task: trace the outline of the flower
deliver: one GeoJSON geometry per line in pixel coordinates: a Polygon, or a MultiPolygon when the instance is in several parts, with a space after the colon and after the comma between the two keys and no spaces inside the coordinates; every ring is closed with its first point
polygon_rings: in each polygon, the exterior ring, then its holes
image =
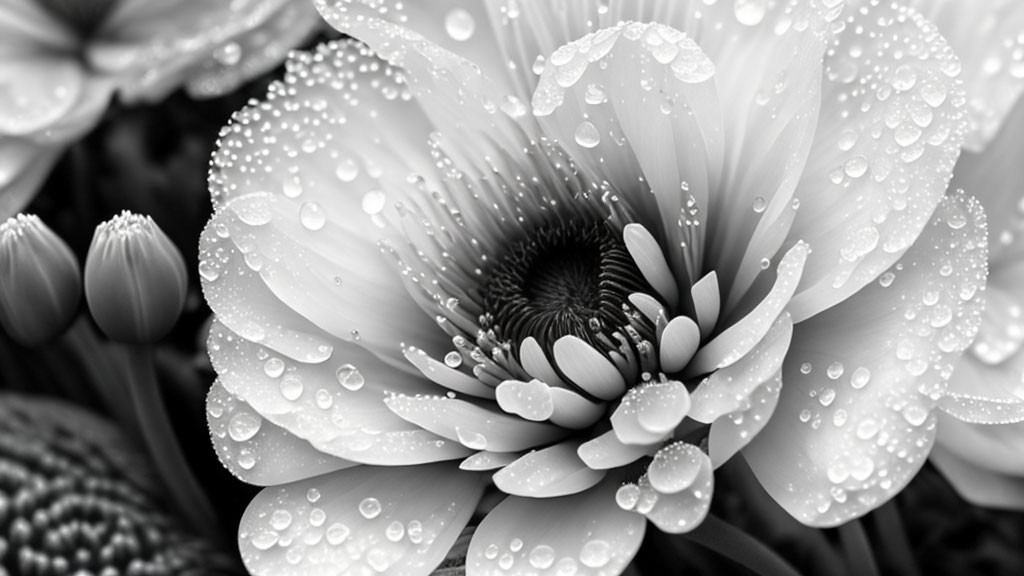
{"type": "Polygon", "coordinates": [[[1019,456],[1024,448],[1024,386],[1022,380],[1024,332],[1021,247],[1022,211],[1020,183],[1024,180],[1024,171],[1020,162],[1021,136],[1024,132],[1024,39],[1024,4],[997,0],[978,3],[934,2],[919,2],[965,61],[967,96],[973,124],[967,147],[954,170],[953,185],[978,196],[989,215],[992,238],[987,306],[977,341],[959,363],[951,381],[949,395],[942,400],[937,445],[931,458],[963,496],[976,504],[1024,509],[1024,464],[1019,456]]]}
{"type": "Polygon", "coordinates": [[[17,212],[29,202],[66,145],[85,134],[98,120],[115,92],[127,102],[159,98],[186,81],[193,95],[211,95],[232,89],[243,80],[275,66],[292,47],[306,38],[317,21],[315,12],[305,4],[278,0],[174,0],[166,3],[137,0],[30,0],[4,4],[0,11],[0,216],[7,217],[17,212]]]}
{"type": "Polygon", "coordinates": [[[85,292],[89,308],[96,322],[106,335],[116,341],[136,344],[153,343],[168,333],[174,326],[184,307],[187,289],[187,275],[183,258],[177,248],[151,218],[124,211],[112,219],[97,226],[89,250],[85,267],[85,292]]]}
{"type": "Polygon", "coordinates": [[[978,329],[987,253],[983,211],[963,194],[944,195],[967,125],[958,61],[935,28],[915,11],[885,3],[793,2],[517,2],[450,2],[447,14],[412,2],[317,2],[328,23],[354,38],[295,56],[267,99],[240,112],[222,133],[209,177],[216,211],[201,238],[199,275],[214,313],[208,348],[218,377],[207,406],[213,443],[225,465],[246,482],[269,486],[252,502],[238,529],[242,557],[253,574],[382,571],[425,575],[443,559],[491,482],[507,496],[476,527],[465,563],[468,575],[538,570],[615,574],[622,572],[640,545],[648,520],[668,533],[692,530],[707,514],[716,467],[741,451],[766,490],[793,516],[812,526],[833,526],[862,515],[895,495],[923,465],[935,435],[935,410],[955,361],[978,329]]]}
{"type": "Polygon", "coordinates": [[[159,507],[163,489],[145,457],[111,423],[64,402],[9,393],[0,394],[0,521],[0,567],[6,574],[60,573],[75,574],[182,574],[198,572],[206,574],[231,574],[237,572],[231,559],[208,543],[184,530],[180,521],[159,507]]]}
{"type": "Polygon", "coordinates": [[[36,216],[20,214],[0,225],[0,324],[11,337],[23,345],[36,345],[46,342],[64,331],[76,314],[81,296],[82,287],[78,262],[68,245],[36,216]]]}

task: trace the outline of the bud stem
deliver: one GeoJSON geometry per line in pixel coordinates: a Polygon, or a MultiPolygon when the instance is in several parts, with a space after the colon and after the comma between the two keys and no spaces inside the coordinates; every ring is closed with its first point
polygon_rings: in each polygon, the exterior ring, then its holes
{"type": "Polygon", "coordinates": [[[843,524],[838,527],[840,542],[846,561],[849,573],[866,576],[879,576],[879,570],[872,551],[871,544],[859,519],[854,519],[843,524]]]}
{"type": "Polygon", "coordinates": [[[156,376],[152,345],[134,345],[128,347],[128,364],[130,373],[129,388],[142,436],[153,461],[154,465],[180,513],[188,520],[195,532],[214,542],[221,542],[217,519],[207,498],[191,471],[178,442],[166,410],[156,376]]]}
{"type": "Polygon", "coordinates": [[[799,572],[784,559],[764,544],[752,536],[716,516],[709,514],[699,526],[685,536],[689,539],[710,549],[762,576],[800,576],[799,572]]]}
{"type": "Polygon", "coordinates": [[[909,576],[919,576],[920,572],[908,541],[903,522],[896,501],[891,500],[873,512],[870,516],[879,539],[879,547],[882,557],[887,563],[887,569],[891,569],[893,573],[909,576]]]}

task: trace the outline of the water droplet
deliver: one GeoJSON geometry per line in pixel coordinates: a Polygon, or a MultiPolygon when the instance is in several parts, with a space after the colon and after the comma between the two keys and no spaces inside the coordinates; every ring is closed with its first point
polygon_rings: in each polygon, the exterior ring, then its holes
{"type": "Polygon", "coordinates": [[[852,178],[858,178],[864,175],[869,167],[866,158],[863,156],[856,156],[848,160],[844,165],[844,171],[846,175],[852,178]]]}
{"type": "Polygon", "coordinates": [[[446,354],[444,358],[444,362],[448,367],[453,368],[457,368],[462,365],[463,359],[460,353],[456,351],[451,351],[446,354]]]}
{"type": "Polygon", "coordinates": [[[760,23],[764,19],[766,12],[766,0],[735,0],[734,7],[735,16],[740,23],[749,26],[754,26],[760,23]]]}
{"type": "Polygon", "coordinates": [[[835,398],[836,394],[835,390],[832,388],[826,388],[822,390],[818,398],[820,404],[826,407],[831,405],[835,398]]]}
{"type": "Polygon", "coordinates": [[[495,544],[491,544],[487,546],[484,552],[485,558],[492,560],[496,558],[500,550],[495,544]]]}
{"type": "Polygon", "coordinates": [[[829,379],[835,380],[842,376],[844,372],[844,365],[840,362],[834,362],[827,367],[826,372],[829,379]]]}
{"type": "Polygon", "coordinates": [[[276,530],[281,531],[286,529],[291,525],[292,519],[291,513],[284,509],[279,509],[274,511],[271,517],[270,524],[276,530]]]}
{"type": "Polygon", "coordinates": [[[362,500],[358,506],[360,514],[367,519],[372,519],[377,517],[381,513],[382,509],[380,501],[377,498],[369,497],[362,500]]]}
{"type": "Polygon", "coordinates": [[[216,265],[206,260],[202,260],[199,264],[198,269],[201,277],[207,281],[212,282],[218,279],[220,275],[220,272],[216,265]]]}
{"type": "Polygon", "coordinates": [[[326,224],[326,213],[319,203],[315,202],[306,202],[301,205],[299,213],[300,221],[305,228],[312,231],[320,230],[326,224]]]}
{"type": "Polygon", "coordinates": [[[344,523],[336,522],[331,524],[326,531],[326,536],[328,543],[334,546],[340,545],[342,543],[347,539],[350,533],[350,530],[344,523]]]}
{"type": "Polygon", "coordinates": [[[763,213],[767,206],[767,202],[764,197],[759,196],[754,199],[753,204],[753,208],[754,212],[759,214],[763,213]]]}
{"type": "Polygon", "coordinates": [[[358,177],[359,171],[359,167],[355,160],[351,158],[346,158],[340,162],[336,168],[335,173],[336,177],[343,182],[352,182],[358,177]]]}
{"type": "Polygon", "coordinates": [[[867,419],[860,422],[857,427],[856,434],[860,439],[867,440],[873,437],[878,433],[879,429],[877,422],[871,419],[867,419]]]}
{"type": "Polygon", "coordinates": [[[903,91],[913,88],[917,81],[917,77],[916,73],[912,67],[908,65],[902,65],[895,70],[892,81],[893,87],[898,90],[903,91]]]}
{"type": "Polygon", "coordinates": [[[467,41],[473,36],[476,26],[475,20],[469,12],[463,9],[455,9],[448,12],[445,18],[445,30],[452,39],[461,42],[467,41]]]}
{"type": "Polygon", "coordinates": [[[315,488],[311,488],[307,490],[306,498],[308,502],[313,503],[317,502],[320,498],[321,494],[319,490],[315,488]]]}
{"type": "Polygon", "coordinates": [[[238,412],[232,416],[228,426],[228,432],[231,438],[237,442],[242,442],[250,439],[258,433],[262,423],[262,417],[248,412],[238,412]]]}
{"type": "Polygon", "coordinates": [[[333,405],[334,398],[326,389],[319,389],[315,394],[315,402],[320,409],[327,410],[333,405]]]}
{"type": "Polygon", "coordinates": [[[861,389],[869,383],[871,378],[871,373],[869,369],[865,367],[858,367],[853,373],[850,380],[851,386],[855,389],[861,389]]]}
{"type": "Polygon", "coordinates": [[[883,287],[888,287],[892,284],[895,279],[895,274],[892,272],[886,272],[880,276],[879,280],[879,284],[883,287]]]}
{"type": "Polygon", "coordinates": [[[405,531],[404,525],[398,521],[394,521],[389,524],[385,531],[385,535],[387,539],[393,542],[398,542],[404,537],[405,531]]]}
{"type": "Polygon", "coordinates": [[[617,504],[624,510],[632,510],[636,505],[640,496],[640,488],[635,484],[630,483],[622,486],[616,491],[615,499],[617,504]]]}
{"type": "Polygon", "coordinates": [[[365,379],[355,366],[351,364],[345,364],[337,369],[336,374],[337,381],[347,390],[356,391],[362,388],[365,383],[365,379]]]}
{"type": "Polygon", "coordinates": [[[238,64],[241,59],[242,54],[242,50],[239,44],[235,42],[229,42],[214,51],[213,57],[219,64],[230,67],[238,64]]]}
{"type": "Polygon", "coordinates": [[[800,372],[805,375],[810,373],[812,370],[812,366],[810,363],[806,362],[802,364],[800,368],[800,372]]]}
{"type": "Polygon", "coordinates": [[[530,565],[537,569],[543,570],[552,566],[555,560],[555,550],[550,546],[541,544],[532,549],[529,555],[529,561],[530,565]]]}
{"type": "Polygon", "coordinates": [[[809,421],[810,421],[811,417],[812,416],[810,411],[806,409],[803,409],[799,415],[799,417],[800,421],[805,423],[809,421]]]}
{"type": "Polygon", "coordinates": [[[279,536],[276,532],[269,531],[267,532],[263,532],[259,534],[251,539],[251,544],[259,550],[267,550],[274,546],[278,542],[279,536]]]}
{"type": "Polygon", "coordinates": [[[596,127],[591,122],[584,120],[577,127],[575,134],[575,141],[581,146],[585,148],[595,148],[600,142],[600,135],[596,127]]]}
{"type": "Polygon", "coordinates": [[[542,74],[546,66],[546,58],[542,55],[538,55],[534,62],[533,61],[532,70],[535,75],[539,75],[542,74]]]}
{"type": "Polygon", "coordinates": [[[584,94],[584,99],[587,104],[594,105],[598,105],[607,101],[606,93],[602,85],[597,83],[591,83],[587,85],[584,94]]]}
{"type": "Polygon", "coordinates": [[[267,376],[271,378],[277,378],[284,372],[285,366],[284,362],[280,358],[272,357],[265,362],[264,367],[264,371],[267,376]]]}
{"type": "Polygon", "coordinates": [[[584,544],[580,552],[579,558],[581,563],[586,566],[592,568],[600,568],[606,565],[610,561],[611,555],[611,546],[607,541],[601,540],[590,540],[584,544]]]}
{"type": "Polygon", "coordinates": [[[384,192],[379,190],[372,190],[364,195],[361,204],[363,211],[369,215],[374,215],[378,214],[384,209],[386,202],[386,196],[384,192]]]}
{"type": "Polygon", "coordinates": [[[288,400],[291,401],[297,400],[302,394],[303,390],[303,384],[300,378],[294,375],[288,375],[280,382],[280,390],[283,397],[288,400]]]}

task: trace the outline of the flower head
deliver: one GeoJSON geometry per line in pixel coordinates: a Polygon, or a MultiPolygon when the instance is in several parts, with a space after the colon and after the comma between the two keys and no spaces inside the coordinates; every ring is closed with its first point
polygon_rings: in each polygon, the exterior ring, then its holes
{"type": "Polygon", "coordinates": [[[466,558],[469,575],[538,570],[619,574],[636,552],[649,520],[665,532],[686,532],[703,521],[714,489],[713,469],[741,451],[769,493],[797,519],[824,527],[864,514],[896,493],[922,465],[935,435],[933,410],[956,359],[975,334],[986,258],[984,215],[975,201],[944,192],[966,128],[958,62],[933,26],[912,10],[870,2],[843,14],[842,2],[526,2],[465,3],[444,16],[409,2],[317,2],[328,23],[368,45],[346,40],[294,58],[265,101],[240,112],[223,132],[210,179],[217,211],[202,237],[200,273],[215,316],[208,347],[219,376],[208,411],[215,446],[228,467],[247,482],[272,486],[255,498],[239,529],[243,559],[256,575],[359,569],[427,574],[456,539],[489,481],[508,496],[477,526],[466,558]]]}
{"type": "Polygon", "coordinates": [[[241,81],[275,66],[289,50],[305,39],[316,22],[315,12],[305,3],[282,0],[177,0],[156,3],[133,0],[32,0],[6,4],[0,8],[0,143],[0,216],[11,216],[29,202],[64,147],[92,128],[115,93],[127,101],[158,99],[187,81],[190,91],[199,95],[212,95],[235,88],[241,81]]]}
{"type": "Polygon", "coordinates": [[[24,345],[36,345],[47,341],[60,334],[70,323],[77,311],[82,289],[79,264],[67,244],[36,216],[20,214],[0,225],[0,324],[13,339],[24,345]]]}
{"type": "Polygon", "coordinates": [[[956,165],[952,185],[977,195],[989,215],[992,241],[986,308],[977,340],[956,367],[948,393],[942,400],[937,446],[931,457],[963,496],[976,504],[1024,509],[1024,469],[1019,456],[1024,446],[1024,388],[1021,378],[1024,367],[1024,291],[1020,272],[1022,261],[1022,209],[1020,184],[1024,179],[1024,168],[1019,161],[1024,123],[1024,101],[1020,97],[1024,89],[1024,4],[998,0],[978,3],[919,1],[920,9],[932,17],[965,61],[967,99],[973,122],[968,146],[956,165]]]}
{"type": "Polygon", "coordinates": [[[151,218],[125,211],[97,227],[90,246],[85,268],[85,292],[90,311],[103,332],[116,341],[141,344],[154,342],[172,330],[184,306],[187,288],[187,277],[183,257],[176,247],[151,218]]]}

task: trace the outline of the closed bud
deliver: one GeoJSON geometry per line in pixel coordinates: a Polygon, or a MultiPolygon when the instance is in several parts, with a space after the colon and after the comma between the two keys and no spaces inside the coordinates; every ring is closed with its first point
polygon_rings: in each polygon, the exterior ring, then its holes
{"type": "Polygon", "coordinates": [[[88,254],[85,267],[85,294],[90,311],[99,326],[107,336],[116,341],[133,344],[153,343],[168,333],[176,323],[184,305],[187,287],[186,270],[182,255],[170,240],[151,218],[126,211],[97,226],[88,254]]]}
{"type": "Polygon", "coordinates": [[[47,342],[64,331],[76,314],[82,288],[79,265],[68,245],[36,216],[20,214],[0,224],[0,323],[11,338],[24,345],[30,346],[47,342]]]}

